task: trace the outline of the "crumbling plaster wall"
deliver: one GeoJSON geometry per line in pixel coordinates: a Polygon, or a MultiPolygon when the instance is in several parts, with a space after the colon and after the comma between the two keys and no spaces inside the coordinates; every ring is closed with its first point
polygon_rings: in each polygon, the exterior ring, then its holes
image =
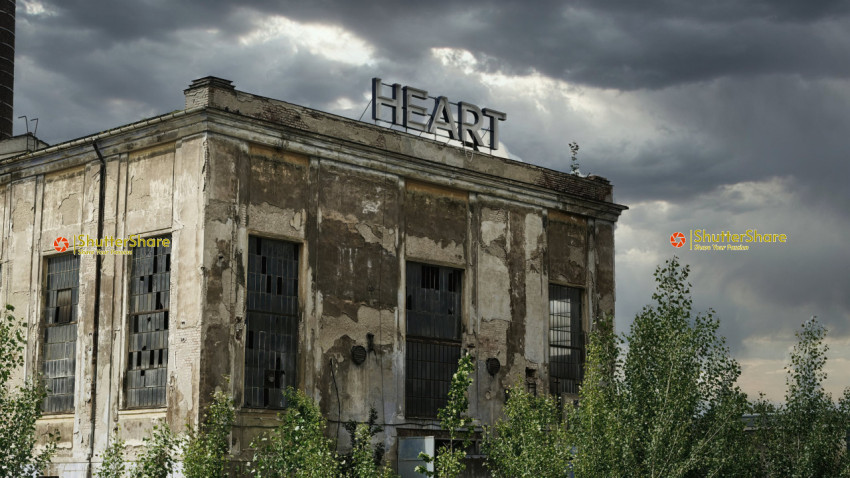
{"type": "Polygon", "coordinates": [[[482,421],[492,423],[499,415],[504,402],[504,390],[516,384],[524,384],[527,372],[540,381],[541,368],[545,361],[548,319],[548,286],[544,259],[546,252],[546,236],[543,228],[545,210],[492,197],[478,197],[480,229],[477,252],[479,280],[475,283],[480,325],[477,335],[480,344],[478,370],[478,404],[482,421]],[[500,372],[491,378],[484,370],[484,361],[488,358],[497,358],[502,365],[500,372]]]}
{"type": "MultiPolygon", "coordinates": [[[[434,176],[433,182],[412,179],[344,159],[360,154],[354,149],[334,157],[297,153],[285,147],[262,146],[253,141],[212,134],[208,138],[208,189],[204,216],[204,318],[199,397],[203,405],[216,388],[232,389],[238,407],[243,402],[244,324],[248,236],[253,235],[296,242],[300,245],[300,311],[298,384],[317,400],[342,448],[347,447],[347,436],[338,423],[350,420],[365,421],[370,407],[377,408],[390,458],[395,457],[398,429],[434,428],[438,422],[404,417],[404,338],[405,262],[412,261],[455,267],[464,270],[463,346],[477,357],[477,370],[471,396],[471,412],[483,423],[492,423],[501,413],[507,387],[525,382],[529,373],[541,392],[547,390],[548,285],[550,281],[585,289],[589,305],[602,301],[613,310],[613,275],[608,289],[594,294],[593,287],[609,280],[597,271],[613,265],[613,236],[604,236],[612,225],[491,194],[470,193],[434,176]],[[353,345],[367,346],[367,335],[372,333],[374,347],[363,364],[355,365],[350,358],[353,345]],[[494,377],[485,372],[485,359],[498,357],[503,367],[494,377]],[[597,243],[612,247],[602,252],[603,265],[592,248],[597,243]]],[[[242,409],[238,415],[233,449],[245,461],[251,440],[274,424],[275,411],[242,409]]],[[[592,312],[584,312],[588,324],[592,312]]]]}
{"type": "MultiPolygon", "coordinates": [[[[517,196],[514,182],[506,191],[476,177],[439,169],[452,161],[430,164],[411,156],[411,170],[395,156],[383,163],[375,149],[295,134],[280,142],[258,132],[231,134],[204,131],[182,136],[162,126],[153,138],[117,139],[102,147],[107,165],[104,234],[116,237],[173,235],[167,409],[127,410],[123,407],[129,261],[119,256],[102,256],[100,324],[96,352],[93,335],[95,256],[82,256],[76,412],[40,421],[41,431],[60,429],[63,439],[51,472],[82,477],[93,449],[95,464],[117,426],[129,444],[131,460],[156,419],[166,419],[176,430],[196,421],[215,388],[231,390],[238,407],[243,401],[244,327],[248,236],[255,235],[300,243],[300,309],[298,384],[317,400],[344,448],[348,439],[336,424],[351,419],[364,421],[373,405],[386,429],[387,457],[395,458],[396,435],[437,428],[437,422],[404,417],[405,329],[405,263],[413,260],[463,269],[463,346],[478,358],[471,395],[471,413],[483,423],[492,423],[502,411],[505,389],[531,375],[539,391],[545,391],[549,281],[585,289],[585,321],[613,310],[613,222],[553,209],[551,196],[536,203],[537,192],[517,196]],[[350,347],[367,344],[367,334],[374,334],[374,348],[363,365],[353,365],[350,347]],[[503,367],[494,377],[486,373],[484,361],[498,357],[503,367]],[[92,413],[97,428],[91,433],[92,413]],[[95,353],[97,376],[92,373],[95,353]]],[[[51,254],[54,235],[96,234],[100,165],[91,148],[53,153],[74,164],[64,170],[29,174],[0,185],[2,296],[30,320],[28,373],[38,364],[44,256],[51,254]]],[[[240,410],[233,435],[234,449],[244,460],[250,439],[274,424],[275,411],[240,410]]],[[[502,162],[483,159],[478,169],[507,179],[511,170],[501,169],[502,162]]],[[[564,210],[582,206],[569,197],[564,210]]]]}
{"type": "MultiPolygon", "coordinates": [[[[2,302],[15,306],[15,315],[26,321],[27,350],[25,367],[18,370],[13,380],[20,384],[25,378],[41,372],[40,367],[44,332],[42,316],[46,258],[57,254],[53,244],[58,237],[71,238],[75,235],[92,232],[96,225],[89,202],[98,196],[97,169],[86,164],[62,170],[30,175],[3,185],[3,226],[0,242],[3,269],[2,302]]],[[[90,447],[91,431],[92,376],[83,374],[93,355],[93,327],[90,321],[81,321],[78,327],[76,374],[76,413],[48,414],[38,424],[38,433],[45,436],[48,431],[60,433],[56,458],[70,462],[85,462],[90,447]]],[[[89,258],[80,258],[80,297],[78,315],[92,314],[94,282],[94,261],[89,258]]]]}
{"type": "Polygon", "coordinates": [[[136,234],[146,237],[171,236],[171,267],[169,337],[166,395],[167,408],[126,409],[123,384],[127,363],[127,342],[129,338],[127,316],[130,263],[130,256],[102,255],[100,334],[98,343],[97,414],[93,463],[98,464],[109,441],[108,435],[118,430],[128,446],[128,459],[134,460],[157,420],[166,421],[175,431],[181,431],[187,423],[197,423],[200,408],[198,398],[202,333],[203,227],[205,178],[206,136],[201,134],[147,147],[132,143],[104,149],[107,170],[104,212],[104,235],[125,238],[136,234]]]}
{"type": "MultiPolygon", "coordinates": [[[[99,323],[95,331],[96,255],[81,255],[74,411],[67,413],[47,414],[36,425],[43,440],[49,432],[60,432],[59,447],[47,473],[70,477],[88,475],[91,463],[99,463],[110,433],[119,428],[130,449],[128,458],[132,460],[152,427],[152,419],[164,419],[179,430],[185,423],[196,421],[201,317],[201,263],[204,136],[144,148],[151,138],[117,145],[103,146],[106,172],[103,234],[121,239],[137,233],[147,237],[171,233],[174,252],[179,251],[179,260],[172,261],[171,308],[173,312],[169,334],[168,407],[128,411],[123,405],[123,380],[126,363],[126,292],[130,256],[102,255],[99,323]]],[[[0,259],[3,267],[2,300],[16,306],[15,315],[26,319],[28,346],[25,367],[14,380],[40,373],[44,328],[42,316],[46,258],[59,254],[52,243],[60,236],[72,241],[79,234],[97,238],[101,164],[90,144],[53,153],[52,161],[25,162],[13,180],[0,186],[2,229],[0,233],[0,259]]]]}

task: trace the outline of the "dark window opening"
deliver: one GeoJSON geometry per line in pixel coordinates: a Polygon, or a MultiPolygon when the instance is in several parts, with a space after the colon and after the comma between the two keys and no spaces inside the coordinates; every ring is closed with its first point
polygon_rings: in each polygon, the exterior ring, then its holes
{"type": "Polygon", "coordinates": [[[406,416],[412,417],[435,418],[439,409],[445,406],[451,378],[456,371],[461,351],[461,332],[462,270],[408,262],[406,280],[407,286],[405,307],[407,311],[406,328],[406,358],[405,403],[406,416]]]}
{"type": "Polygon", "coordinates": [[[76,364],[77,312],[79,297],[79,255],[65,254],[47,258],[47,282],[45,290],[45,308],[44,312],[45,326],[43,364],[43,373],[47,394],[43,402],[43,411],[53,413],[74,411],[75,368],[76,364]]]}
{"type": "Polygon", "coordinates": [[[448,276],[448,292],[460,292],[461,284],[461,280],[462,276],[461,271],[452,271],[448,276]]]}
{"type": "Polygon", "coordinates": [[[296,357],[298,338],[298,245],[293,243],[250,236],[248,256],[248,288],[246,330],[244,395],[246,408],[282,408],[286,406],[284,392],[286,387],[296,387],[296,357]]]}
{"type": "Polygon", "coordinates": [[[440,286],[440,267],[421,265],[420,278],[421,288],[426,289],[439,290],[440,286]]]}
{"type": "Polygon", "coordinates": [[[162,245],[160,240],[160,245],[153,246],[141,246],[134,249],[131,261],[131,271],[129,297],[129,321],[132,327],[129,337],[129,357],[126,375],[126,407],[131,408],[147,408],[164,406],[166,402],[166,381],[167,377],[170,283],[170,259],[171,249],[162,245]]]}
{"type": "Polygon", "coordinates": [[[585,336],[582,324],[581,290],[554,284],[550,284],[549,289],[549,383],[550,393],[559,397],[563,393],[578,394],[579,386],[583,378],[585,354],[585,336]]]}

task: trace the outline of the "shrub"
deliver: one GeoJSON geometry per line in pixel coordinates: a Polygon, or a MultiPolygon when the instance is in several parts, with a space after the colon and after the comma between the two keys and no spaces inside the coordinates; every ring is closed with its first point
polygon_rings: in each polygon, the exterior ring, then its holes
{"type": "Polygon", "coordinates": [[[130,474],[131,478],[166,478],[173,472],[174,462],[173,454],[176,447],[176,439],[168,425],[164,421],[154,425],[151,436],[144,438],[144,450],[130,474]]]}
{"type": "Polygon", "coordinates": [[[325,421],[315,403],[301,391],[290,388],[285,392],[288,408],[278,415],[281,424],[273,431],[263,435],[252,441],[251,446],[256,450],[250,468],[252,475],[258,478],[322,478],[338,476],[339,472],[336,456],[331,447],[331,441],[324,436],[325,421]]]}
{"type": "Polygon", "coordinates": [[[735,383],[741,371],[738,363],[731,358],[724,339],[717,334],[718,324],[711,310],[703,314],[693,314],[688,278],[689,270],[674,258],[656,269],[657,288],[653,295],[654,305],[642,308],[626,337],[629,346],[623,361],[619,360],[618,340],[608,320],[603,320],[591,336],[584,382],[580,390],[581,403],[568,418],[569,431],[577,452],[574,458],[576,475],[583,478],[621,476],[662,477],[667,478],[701,476],[747,476],[747,464],[742,451],[746,443],[742,418],[747,409],[746,397],[735,383]]]}
{"type": "Polygon", "coordinates": [[[223,478],[228,476],[228,470],[230,459],[230,449],[229,438],[235,418],[235,411],[232,399],[222,391],[216,391],[213,395],[213,401],[207,410],[200,426],[196,429],[188,425],[187,436],[183,444],[183,473],[186,478],[223,478]]]}
{"type": "Polygon", "coordinates": [[[544,478],[568,476],[570,468],[571,448],[559,411],[557,401],[548,395],[536,397],[527,392],[523,386],[514,386],[509,393],[509,397],[504,409],[504,417],[493,426],[485,429],[483,450],[487,457],[485,464],[495,478],[537,477],[544,478]]]}
{"type": "Polygon", "coordinates": [[[465,469],[466,450],[471,444],[471,431],[472,419],[467,415],[469,406],[468,389],[472,382],[471,374],[474,370],[474,361],[472,356],[465,353],[458,362],[458,369],[452,378],[449,389],[447,405],[437,412],[443,428],[449,432],[449,445],[440,447],[435,458],[423,452],[418,456],[427,464],[434,463],[434,471],[428,471],[426,466],[420,465],[416,467],[416,471],[430,477],[449,478],[457,478],[465,469]]]}
{"type": "Polygon", "coordinates": [[[126,466],[123,455],[125,450],[125,442],[118,436],[118,429],[112,436],[110,443],[104,452],[101,466],[96,474],[96,478],[122,478],[125,472],[126,466]]]}
{"type": "Polygon", "coordinates": [[[368,421],[364,423],[359,423],[352,421],[347,422],[344,427],[349,434],[352,445],[351,453],[341,457],[340,471],[342,476],[346,478],[362,478],[385,477],[389,478],[395,476],[387,463],[382,469],[381,466],[385,451],[384,443],[379,443],[373,446],[372,442],[375,436],[384,430],[377,423],[377,412],[373,406],[369,413],[368,421]]]}
{"type": "Polygon", "coordinates": [[[9,383],[14,370],[23,365],[26,342],[23,332],[25,324],[17,320],[12,313],[15,308],[7,304],[0,320],[0,477],[18,478],[22,476],[37,475],[47,466],[55,450],[58,435],[49,434],[45,445],[37,452],[36,422],[42,416],[42,405],[46,392],[39,380],[28,380],[20,387],[11,387],[9,383]]]}

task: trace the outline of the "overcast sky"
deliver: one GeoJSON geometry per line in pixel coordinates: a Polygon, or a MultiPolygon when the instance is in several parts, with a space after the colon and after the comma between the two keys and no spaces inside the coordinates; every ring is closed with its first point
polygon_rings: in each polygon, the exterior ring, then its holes
{"type": "MultiPolygon", "coordinates": [[[[751,396],[761,390],[781,401],[785,386],[784,367],[797,327],[814,314],[830,328],[829,389],[836,395],[850,383],[850,201],[848,147],[850,123],[850,2],[784,0],[687,2],[656,0],[403,2],[327,0],[313,2],[193,0],[17,0],[15,114],[39,118],[38,137],[53,144],[184,107],[182,90],[194,79],[212,74],[232,80],[238,89],[357,118],[368,104],[372,76],[508,113],[500,137],[513,158],[555,169],[569,171],[568,141],[579,142],[581,173],[605,176],[615,185],[615,200],[630,207],[621,217],[616,232],[617,329],[626,332],[635,314],[651,299],[653,269],[676,252],[691,267],[696,309],[715,308],[732,351],[743,366],[742,386],[751,396]],[[788,235],[787,244],[753,247],[747,252],[697,252],[670,246],[670,234],[692,230],[743,232],[748,229],[788,235]]],[[[15,134],[24,132],[24,120],[15,120],[15,134]]]]}

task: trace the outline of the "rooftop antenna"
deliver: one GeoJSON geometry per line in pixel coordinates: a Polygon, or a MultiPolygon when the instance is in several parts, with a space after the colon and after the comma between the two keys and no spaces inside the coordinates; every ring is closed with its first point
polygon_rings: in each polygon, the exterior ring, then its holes
{"type": "Polygon", "coordinates": [[[18,117],[18,119],[22,119],[22,117],[25,121],[25,125],[27,134],[30,134],[29,127],[29,123],[31,122],[35,122],[35,128],[33,132],[32,133],[33,136],[37,136],[38,118],[35,118],[31,120],[30,121],[26,115],[23,115],[18,117]]]}

